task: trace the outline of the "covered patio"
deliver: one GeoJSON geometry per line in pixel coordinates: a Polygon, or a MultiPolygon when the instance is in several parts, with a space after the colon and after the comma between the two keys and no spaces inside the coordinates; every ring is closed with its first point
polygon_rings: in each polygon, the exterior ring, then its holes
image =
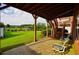
{"type": "MultiPolygon", "coordinates": [[[[54,4],[50,3],[52,4],[46,4],[48,3],[44,4],[38,3],[39,4],[34,3],[34,4],[29,3],[27,4],[23,3],[25,4],[20,3],[22,4],[18,3],[20,4],[16,3],[14,4],[12,3],[6,3],[6,6],[2,7],[1,10],[2,10],[10,6],[14,6],[12,7],[18,8],[22,10],[26,11],[32,14],[35,20],[34,21],[34,43],[29,44],[21,47],[15,48],[6,52],[2,53],[5,54],[21,54],[19,53],[26,54],[54,54],[52,47],[52,46],[55,41],[56,38],[57,40],[57,37],[59,34],[57,34],[58,24],[57,19],[63,20],[61,18],[65,17],[69,17],[70,21],[70,24],[71,30],[70,34],[72,38],[71,43],[72,41],[75,46],[76,51],[75,49],[76,53],[77,52],[76,54],[79,54],[79,50],[77,49],[79,49],[78,44],[79,46],[79,40],[77,39],[79,39],[77,35],[76,36],[77,32],[76,30],[77,24],[77,19],[79,11],[79,4],[60,4],[62,3],[58,4],[54,4]],[[41,39],[39,43],[37,40],[37,34],[36,27],[37,19],[39,16],[45,18],[47,22],[46,29],[46,40],[42,40],[41,42],[41,39]],[[51,27],[51,38],[49,41],[48,30],[48,25],[52,26],[51,27]],[[26,51],[28,52],[25,52],[26,51]]],[[[62,40],[64,38],[63,35],[64,35],[65,23],[63,23],[63,28],[62,32],[61,36],[62,34],[62,40]]],[[[62,44],[61,41],[60,44],[62,44]]],[[[57,41],[56,39],[56,43],[57,41]]]]}

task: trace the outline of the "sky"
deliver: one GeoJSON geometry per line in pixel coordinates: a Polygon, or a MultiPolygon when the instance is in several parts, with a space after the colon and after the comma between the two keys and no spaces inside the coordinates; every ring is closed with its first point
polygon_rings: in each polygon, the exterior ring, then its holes
{"type": "MultiPolygon", "coordinates": [[[[32,14],[29,13],[15,8],[13,7],[9,7],[1,11],[0,12],[0,17],[1,15],[0,21],[4,23],[5,24],[16,25],[29,24],[34,24],[34,19],[32,15],[32,14]]],[[[46,20],[44,18],[38,17],[37,22],[37,23],[41,22],[39,23],[46,23],[46,20]]]]}

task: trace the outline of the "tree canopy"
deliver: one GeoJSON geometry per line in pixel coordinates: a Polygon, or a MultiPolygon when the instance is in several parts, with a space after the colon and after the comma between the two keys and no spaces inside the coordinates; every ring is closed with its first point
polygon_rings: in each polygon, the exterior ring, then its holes
{"type": "Polygon", "coordinates": [[[0,27],[4,27],[5,26],[4,23],[0,22],[0,27]]]}

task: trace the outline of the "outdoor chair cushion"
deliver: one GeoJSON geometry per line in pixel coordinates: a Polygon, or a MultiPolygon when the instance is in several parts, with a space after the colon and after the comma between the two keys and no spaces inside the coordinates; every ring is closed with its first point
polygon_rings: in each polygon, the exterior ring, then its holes
{"type": "Polygon", "coordinates": [[[56,45],[56,44],[52,47],[56,49],[56,50],[63,51],[63,48],[65,48],[60,45],[56,45]]]}

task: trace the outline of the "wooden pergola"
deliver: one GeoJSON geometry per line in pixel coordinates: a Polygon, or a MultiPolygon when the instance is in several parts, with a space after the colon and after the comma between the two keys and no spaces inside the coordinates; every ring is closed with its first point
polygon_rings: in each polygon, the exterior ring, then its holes
{"type": "Polygon", "coordinates": [[[59,18],[64,17],[70,17],[71,23],[70,24],[71,28],[71,32],[72,38],[74,41],[76,38],[76,33],[77,19],[79,12],[79,4],[71,4],[59,3],[55,4],[57,3],[4,3],[7,5],[4,7],[0,8],[1,10],[6,8],[10,6],[13,6],[14,7],[22,10],[28,12],[32,14],[35,20],[34,27],[34,42],[37,41],[36,34],[36,20],[39,16],[45,18],[47,22],[47,28],[46,26],[47,33],[46,31],[47,35],[46,33],[47,36],[46,36],[48,40],[48,22],[50,24],[51,28],[51,35],[55,37],[56,37],[57,27],[58,29],[57,18],[61,19],[59,18]]]}

